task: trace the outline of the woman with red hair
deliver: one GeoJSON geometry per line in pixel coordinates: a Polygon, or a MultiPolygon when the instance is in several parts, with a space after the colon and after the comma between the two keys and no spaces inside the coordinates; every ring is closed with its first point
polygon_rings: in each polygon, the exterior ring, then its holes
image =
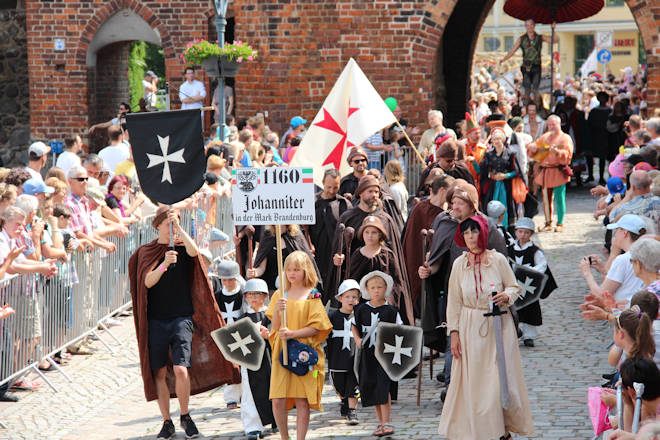
{"type": "Polygon", "coordinates": [[[124,200],[129,189],[129,182],[127,177],[123,175],[118,175],[113,177],[108,184],[108,193],[105,200],[109,208],[121,219],[124,224],[132,224],[138,220],[138,216],[132,214],[145,200],[138,196],[129,207],[125,207],[124,200]]]}

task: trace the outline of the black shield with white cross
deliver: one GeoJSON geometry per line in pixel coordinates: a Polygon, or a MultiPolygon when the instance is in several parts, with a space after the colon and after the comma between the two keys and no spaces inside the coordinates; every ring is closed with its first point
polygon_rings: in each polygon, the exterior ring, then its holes
{"type": "Polygon", "coordinates": [[[228,361],[245,367],[250,370],[255,371],[260,369],[265,348],[265,341],[260,333],[258,325],[253,322],[249,317],[245,317],[229,325],[211,332],[211,336],[223,355],[228,361]]]}
{"type": "Polygon", "coordinates": [[[152,201],[167,204],[172,204],[185,199],[200,189],[203,184],[206,164],[200,109],[163,112],[133,113],[127,115],[127,127],[129,131],[133,158],[142,190],[152,201]]]}
{"type": "Polygon", "coordinates": [[[391,380],[395,381],[399,381],[409,372],[418,365],[421,359],[423,336],[423,330],[419,327],[380,322],[376,333],[375,356],[381,366],[391,380]]]}
{"type": "Polygon", "coordinates": [[[513,271],[521,290],[519,298],[515,301],[514,306],[515,310],[520,310],[528,305],[538,301],[546,283],[548,276],[545,274],[526,266],[514,263],[512,266],[513,271]]]}

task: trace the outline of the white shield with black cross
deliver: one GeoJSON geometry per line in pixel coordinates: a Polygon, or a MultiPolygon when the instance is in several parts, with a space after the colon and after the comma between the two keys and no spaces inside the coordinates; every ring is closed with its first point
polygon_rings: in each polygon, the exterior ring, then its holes
{"type": "Polygon", "coordinates": [[[399,381],[408,373],[417,366],[421,359],[423,340],[423,330],[419,327],[390,323],[380,322],[376,333],[375,352],[375,356],[381,366],[392,381],[399,381]]]}
{"type": "Polygon", "coordinates": [[[265,348],[266,343],[259,330],[258,324],[255,324],[249,317],[245,317],[229,325],[211,332],[211,336],[223,355],[228,361],[245,367],[250,370],[255,371],[260,369],[265,348]]]}
{"type": "Polygon", "coordinates": [[[539,300],[545,286],[548,276],[545,274],[526,266],[514,263],[512,266],[513,271],[521,290],[519,298],[514,302],[514,307],[517,311],[539,300]]]}

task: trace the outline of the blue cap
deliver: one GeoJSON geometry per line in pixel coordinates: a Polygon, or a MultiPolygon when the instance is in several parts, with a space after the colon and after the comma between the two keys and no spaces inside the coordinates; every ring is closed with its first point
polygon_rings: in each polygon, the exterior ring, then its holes
{"type": "Polygon", "coordinates": [[[647,227],[646,223],[640,216],[633,214],[627,214],[619,218],[618,222],[611,223],[607,225],[607,229],[613,230],[619,228],[624,229],[635,234],[639,235],[644,228],[644,231],[647,227]]]}
{"type": "Polygon", "coordinates": [[[607,181],[607,186],[608,190],[612,195],[617,194],[624,194],[626,190],[626,187],[621,178],[617,177],[610,177],[607,181]]]}
{"type": "Polygon", "coordinates": [[[303,125],[307,123],[307,120],[306,120],[299,116],[296,116],[292,118],[290,122],[290,126],[293,128],[295,128],[301,125],[303,125]]]}
{"type": "Polygon", "coordinates": [[[212,227],[210,231],[210,241],[213,242],[228,242],[229,240],[229,236],[217,228],[213,227],[212,227]]]}
{"type": "Polygon", "coordinates": [[[23,194],[34,195],[43,193],[50,194],[54,193],[55,189],[52,187],[48,186],[42,181],[35,178],[29,178],[23,185],[23,194]]]}

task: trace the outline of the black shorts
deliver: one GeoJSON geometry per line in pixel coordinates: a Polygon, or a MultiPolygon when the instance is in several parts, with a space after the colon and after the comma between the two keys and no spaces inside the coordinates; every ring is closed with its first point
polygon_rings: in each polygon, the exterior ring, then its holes
{"type": "Polygon", "coordinates": [[[157,370],[167,365],[170,355],[170,348],[173,365],[191,367],[191,345],[193,333],[193,324],[192,317],[179,317],[169,320],[162,320],[152,319],[148,321],[149,329],[149,335],[148,342],[150,366],[152,370],[157,370]]]}

